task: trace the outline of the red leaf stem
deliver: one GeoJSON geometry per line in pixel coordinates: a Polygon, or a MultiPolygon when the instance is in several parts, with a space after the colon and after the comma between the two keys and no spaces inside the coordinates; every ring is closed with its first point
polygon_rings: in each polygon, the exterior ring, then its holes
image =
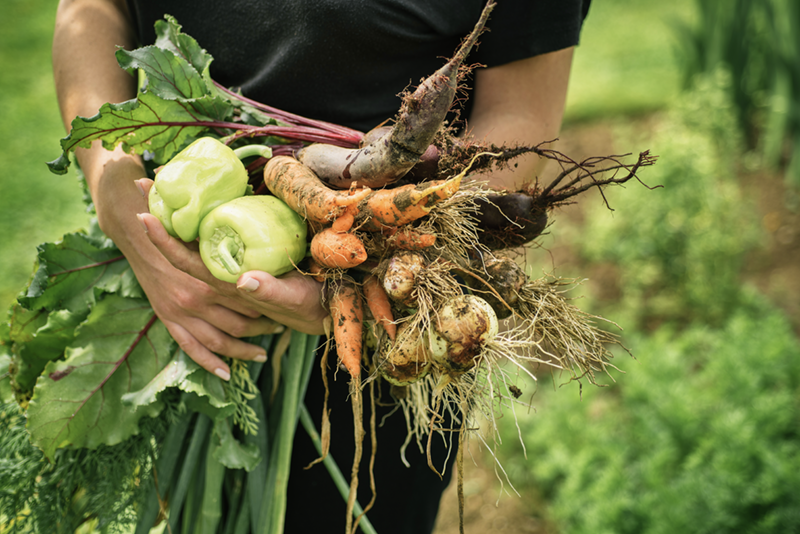
{"type": "Polygon", "coordinates": [[[305,117],[281,110],[243,96],[223,86],[217,82],[214,82],[216,87],[225,93],[237,99],[271,115],[275,118],[291,124],[302,126],[310,126],[319,129],[339,134],[345,137],[354,144],[358,144],[363,137],[363,133],[359,131],[335,124],[323,121],[316,120],[305,117]]]}
{"type": "MultiPolygon", "coordinates": [[[[101,380],[99,384],[86,395],[72,414],[67,420],[71,421],[75,416],[98,391],[101,390],[119,368],[126,362],[128,358],[158,319],[159,318],[154,314],[139,332],[135,339],[120,359],[116,361],[113,367],[105,377],[101,380]]],[[[56,438],[65,430],[69,423],[63,425],[56,438]]],[[[54,381],[64,377],[60,376],[55,378],[51,377],[54,381]]]]}

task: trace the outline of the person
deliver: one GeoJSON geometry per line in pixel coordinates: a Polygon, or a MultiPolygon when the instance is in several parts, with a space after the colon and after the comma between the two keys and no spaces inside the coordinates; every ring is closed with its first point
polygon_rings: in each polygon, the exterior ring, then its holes
{"type": "MultiPolygon", "coordinates": [[[[210,74],[225,86],[240,87],[246,96],[294,113],[366,131],[396,114],[400,102],[398,94],[441,66],[477,22],[484,0],[362,0],[233,0],[229,1],[59,0],[53,39],[53,72],[62,119],[67,127],[75,116],[93,116],[103,103],[126,101],[136,96],[135,78],[118,67],[114,54],[118,45],[127,49],[154,42],[153,22],[170,13],[214,58],[210,74]]],[[[264,362],[265,350],[242,339],[286,327],[310,334],[322,334],[326,311],[321,304],[319,282],[295,272],[276,278],[260,270],[245,273],[235,285],[213,279],[195,249],[169,237],[155,217],[149,215],[141,180],[146,175],[140,158],[117,149],[109,152],[97,144],[75,151],[97,211],[99,225],[127,257],[156,314],[182,349],[204,369],[228,380],[231,370],[219,356],[264,362]]],[[[466,62],[484,65],[473,70],[458,121],[470,135],[488,142],[534,144],[557,138],[562,120],[572,59],[590,0],[499,0],[480,43],[466,62]]],[[[380,532],[423,532],[432,530],[440,495],[447,482],[431,473],[422,457],[416,470],[392,467],[380,472],[386,464],[400,464],[398,453],[379,466],[377,479],[417,488],[379,489],[378,503],[369,516],[380,532]]],[[[322,500],[338,501],[332,486],[293,469],[286,529],[290,533],[314,520],[332,520],[322,500]]],[[[517,166],[490,174],[490,185],[499,188],[515,188],[538,175],[545,160],[532,156],[518,159],[517,166]]],[[[296,452],[310,446],[296,439],[296,452]]],[[[349,411],[344,403],[333,411],[345,414],[349,411]]],[[[393,439],[402,440],[404,421],[393,439]]],[[[341,513],[341,502],[331,509],[341,513]]],[[[308,395],[319,389],[312,383],[308,395]]]]}

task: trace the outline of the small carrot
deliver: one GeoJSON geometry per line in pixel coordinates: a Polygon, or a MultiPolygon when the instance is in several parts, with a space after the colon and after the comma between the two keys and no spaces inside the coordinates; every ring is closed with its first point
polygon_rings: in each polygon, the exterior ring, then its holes
{"type": "Polygon", "coordinates": [[[308,262],[309,266],[309,273],[316,281],[321,282],[325,282],[325,268],[318,263],[313,258],[309,258],[308,262]]]}
{"type": "Polygon", "coordinates": [[[389,249],[410,250],[417,251],[434,245],[436,240],[436,235],[421,232],[414,228],[406,226],[401,228],[393,228],[384,233],[389,235],[386,240],[386,244],[389,249]]]}
{"type": "Polygon", "coordinates": [[[347,269],[358,265],[364,262],[368,256],[363,243],[355,234],[347,232],[336,232],[333,228],[329,227],[315,234],[310,243],[310,255],[321,267],[347,269]]]}
{"type": "Polygon", "coordinates": [[[436,203],[451,197],[458,191],[463,176],[459,175],[447,180],[440,180],[417,185],[411,184],[392,189],[384,189],[372,191],[362,200],[357,205],[355,221],[358,226],[367,231],[379,231],[388,227],[401,227],[428,214],[436,203]]]}
{"type": "Polygon", "coordinates": [[[332,229],[336,232],[340,233],[349,231],[352,226],[354,222],[354,214],[351,205],[344,213],[333,221],[332,225],[332,229]]]}
{"type": "Polygon", "coordinates": [[[340,363],[346,368],[351,377],[359,377],[361,370],[361,362],[363,322],[363,313],[362,298],[353,282],[343,277],[338,284],[332,284],[329,308],[331,313],[334,338],[340,363]]]}
{"type": "Polygon", "coordinates": [[[384,329],[391,340],[394,341],[396,336],[397,326],[394,322],[390,301],[379,279],[375,276],[370,274],[366,276],[363,282],[363,286],[364,296],[368,306],[374,318],[384,329]]]}
{"type": "Polygon", "coordinates": [[[318,223],[329,223],[343,215],[347,210],[348,206],[355,205],[366,197],[371,192],[370,188],[350,191],[334,191],[323,184],[311,169],[289,156],[275,156],[269,160],[264,169],[264,181],[267,187],[274,195],[282,200],[296,212],[306,219],[318,223]]]}

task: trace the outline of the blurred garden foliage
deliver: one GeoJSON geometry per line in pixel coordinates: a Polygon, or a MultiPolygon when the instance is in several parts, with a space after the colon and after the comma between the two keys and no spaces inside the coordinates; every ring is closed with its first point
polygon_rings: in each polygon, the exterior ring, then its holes
{"type": "Polygon", "coordinates": [[[728,88],[737,111],[739,128],[747,142],[747,148],[756,151],[769,166],[785,169],[787,179],[796,187],[800,187],[800,3],[795,0],[697,0],[699,18],[695,23],[681,25],[684,79],[687,86],[696,74],[707,74],[723,66],[732,74],[733,82],[728,88]]]}
{"type": "Polygon", "coordinates": [[[681,94],[657,115],[652,133],[620,128],[620,146],[647,145],[660,160],[640,176],[654,190],[637,183],[607,191],[615,212],[601,202],[587,203],[582,224],[559,220],[553,228],[556,240],[571,242],[583,270],[602,265],[618,289],[614,299],[594,298],[579,305],[623,325],[622,341],[635,358],[618,349],[614,362],[620,369],[604,380],[608,387],[578,386],[557,373],[540,379],[533,399],[537,412],[503,428],[504,440],[497,454],[507,473],[525,473],[511,480],[522,494],[537,489],[549,506],[550,518],[562,534],[765,533],[800,531],[800,342],[785,314],[741,280],[746,255],[758,253],[765,238],[755,200],[743,194],[739,179],[742,168],[762,164],[778,168],[800,187],[800,4],[795,0],[697,0],[697,18],[675,28],[686,84],[681,94]]]}
{"type": "Polygon", "coordinates": [[[592,230],[572,235],[586,261],[613,264],[617,269],[621,299],[607,312],[628,327],[643,327],[654,322],[673,321],[685,324],[695,321],[719,325],[740,298],[739,276],[745,253],[757,246],[762,236],[756,206],[741,193],[735,179],[737,155],[743,145],[735,133],[735,111],[728,98],[731,81],[724,71],[719,70],[704,78],[698,78],[695,86],[669,111],[649,141],[660,158],[656,165],[642,174],[645,183],[659,188],[649,189],[635,183],[608,193],[622,213],[612,216],[604,204],[594,202],[587,211],[587,227],[592,230]]]}
{"type": "Polygon", "coordinates": [[[800,531],[800,445],[800,428],[797,417],[800,394],[800,345],[784,316],[763,303],[753,302],[738,307],[723,325],[716,328],[697,323],[685,329],[665,325],[654,334],[626,335],[626,343],[638,359],[613,388],[584,387],[581,399],[574,388],[538,397],[542,409],[521,428],[528,455],[526,460],[511,428],[501,450],[506,471],[528,474],[521,486],[534,485],[551,504],[553,518],[563,534],[784,533],[800,531]]]}

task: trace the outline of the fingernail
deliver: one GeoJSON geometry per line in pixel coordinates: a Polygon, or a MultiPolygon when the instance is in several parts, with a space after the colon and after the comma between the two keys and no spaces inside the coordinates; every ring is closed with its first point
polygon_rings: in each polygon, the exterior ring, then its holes
{"type": "Polygon", "coordinates": [[[266,353],[260,353],[255,357],[253,361],[260,363],[266,362],[267,358],[267,357],[266,353]]]}
{"type": "Polygon", "coordinates": [[[243,290],[247,292],[252,292],[256,290],[260,285],[259,281],[253,278],[249,277],[245,277],[238,285],[237,283],[237,288],[243,290]]]}
{"type": "Polygon", "coordinates": [[[143,214],[136,214],[137,218],[143,229],[145,233],[149,233],[147,232],[149,231],[147,226],[142,215],[143,214]]]}
{"type": "Polygon", "coordinates": [[[217,368],[214,372],[217,376],[226,381],[230,381],[230,373],[225,370],[225,369],[221,368],[217,368]]]}
{"type": "Polygon", "coordinates": [[[142,185],[140,180],[135,180],[134,182],[139,190],[142,196],[144,197],[146,193],[145,192],[143,185],[142,185]]]}

